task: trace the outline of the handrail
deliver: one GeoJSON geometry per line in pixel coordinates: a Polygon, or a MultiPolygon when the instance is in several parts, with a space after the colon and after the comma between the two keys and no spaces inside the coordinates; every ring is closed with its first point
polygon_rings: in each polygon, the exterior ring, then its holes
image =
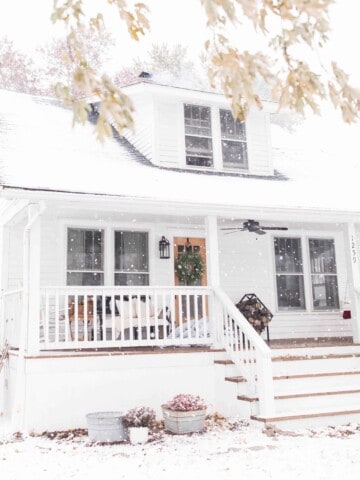
{"type": "Polygon", "coordinates": [[[213,290],[222,302],[234,319],[239,322],[243,331],[251,341],[256,349],[260,351],[263,355],[271,357],[271,350],[268,346],[262,339],[259,335],[239,311],[225,292],[219,287],[215,287],[213,290]]]}
{"type": "Polygon", "coordinates": [[[273,416],[275,408],[274,403],[274,388],[272,370],[271,350],[261,338],[255,330],[247,321],[231,301],[231,299],[219,288],[213,288],[215,296],[219,301],[222,312],[219,323],[222,329],[223,345],[240,372],[246,379],[250,389],[254,394],[258,396],[259,404],[259,412],[260,416],[269,418],[273,416]]]}

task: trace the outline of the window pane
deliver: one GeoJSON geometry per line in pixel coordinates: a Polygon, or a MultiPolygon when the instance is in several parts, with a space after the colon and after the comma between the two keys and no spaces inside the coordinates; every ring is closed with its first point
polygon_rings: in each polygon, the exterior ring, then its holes
{"type": "Polygon", "coordinates": [[[334,240],[330,239],[309,239],[309,243],[311,266],[311,273],[336,273],[336,268],[335,251],[334,240]]]}
{"type": "Polygon", "coordinates": [[[186,161],[187,165],[206,166],[212,166],[212,160],[213,156],[212,151],[212,140],[208,138],[205,138],[188,136],[185,138],[186,148],[186,161]]]}
{"type": "Polygon", "coordinates": [[[277,275],[276,279],[277,283],[277,289],[278,305],[279,309],[289,309],[287,308],[296,309],[305,309],[304,282],[302,275],[277,275]]]}
{"type": "Polygon", "coordinates": [[[313,302],[314,310],[329,309],[339,309],[338,288],[337,279],[336,275],[312,275],[312,282],[313,302]]]}
{"type": "Polygon", "coordinates": [[[230,139],[246,141],[246,137],[245,122],[233,118],[232,112],[229,110],[220,110],[221,135],[223,139],[230,139]]]}
{"type": "Polygon", "coordinates": [[[133,232],[117,231],[115,234],[115,270],[120,270],[124,272],[148,272],[148,234],[145,232],[133,232]]]}
{"type": "Polygon", "coordinates": [[[231,168],[247,168],[247,144],[244,142],[227,141],[223,140],[222,143],[222,147],[223,163],[224,167],[231,168]]]}
{"type": "Polygon", "coordinates": [[[104,281],[104,277],[103,273],[95,272],[67,272],[67,285],[79,285],[94,286],[103,285],[104,281]]]}
{"type": "Polygon", "coordinates": [[[68,235],[67,260],[67,266],[68,270],[103,270],[103,230],[94,230],[76,229],[68,228],[68,235]]]}
{"type": "Polygon", "coordinates": [[[193,105],[184,105],[185,132],[186,134],[190,134],[202,136],[211,136],[211,116],[209,107],[204,107],[193,105]]]}
{"type": "Polygon", "coordinates": [[[139,286],[144,286],[149,285],[149,275],[147,274],[119,273],[115,273],[115,285],[139,286]]]}
{"type": "Polygon", "coordinates": [[[280,237],[274,239],[275,256],[276,270],[277,273],[301,273],[303,270],[303,266],[301,244],[300,238],[286,238],[280,237]]]}

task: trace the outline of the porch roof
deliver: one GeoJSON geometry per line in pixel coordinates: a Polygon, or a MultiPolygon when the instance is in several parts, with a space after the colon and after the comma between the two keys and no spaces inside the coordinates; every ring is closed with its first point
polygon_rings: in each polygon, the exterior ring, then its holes
{"type": "Polygon", "coordinates": [[[96,140],[91,124],[72,127],[72,112],[51,99],[38,98],[12,92],[0,91],[0,153],[2,185],[4,189],[15,188],[45,191],[99,194],[146,201],[193,204],[214,207],[228,207],[290,209],[306,209],[355,213],[360,213],[360,198],[358,194],[359,162],[359,147],[352,140],[358,136],[359,127],[349,128],[344,137],[338,135],[343,126],[336,125],[337,139],[343,141],[335,143],[333,133],[326,129],[324,120],[315,120],[299,129],[298,133],[292,135],[277,127],[273,128],[273,135],[275,167],[287,180],[276,177],[260,177],[220,175],[166,169],[154,166],[123,138],[107,140],[103,146],[96,140]],[[327,149],[322,148],[318,135],[329,144],[327,149]]]}

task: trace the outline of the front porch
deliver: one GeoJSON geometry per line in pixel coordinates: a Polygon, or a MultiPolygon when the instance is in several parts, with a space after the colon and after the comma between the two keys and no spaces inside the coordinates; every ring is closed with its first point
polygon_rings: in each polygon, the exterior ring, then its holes
{"type": "MultiPolygon", "coordinates": [[[[180,217],[178,212],[145,213],[135,209],[130,213],[118,202],[104,205],[99,214],[99,206],[52,201],[47,205],[18,206],[3,227],[2,284],[0,346],[9,341],[11,347],[8,367],[0,372],[4,395],[2,410],[14,418],[15,425],[36,428],[46,405],[36,402],[36,393],[48,397],[46,389],[49,384],[55,412],[78,402],[72,422],[79,422],[86,410],[124,407],[142,403],[158,407],[158,401],[166,401],[171,392],[188,391],[201,394],[217,409],[226,412],[230,400],[215,361],[223,360],[232,364],[232,376],[244,379],[247,397],[256,398],[258,418],[274,418],[276,400],[273,354],[277,345],[292,356],[295,349],[310,348],[310,342],[346,337],[348,342],[359,341],[357,280],[356,227],[346,223],[340,233],[331,223],[317,224],[310,217],[301,223],[282,217],[289,229],[284,245],[296,244],[296,253],[304,251],[301,271],[276,271],[278,237],[270,234],[258,236],[248,231],[229,235],[221,228],[232,222],[231,215],[211,215],[188,209],[180,217]],[[196,245],[200,238],[206,247],[204,259],[207,283],[192,286],[176,285],[174,265],[179,249],[174,239],[191,237],[196,245]],[[274,314],[270,327],[270,346],[265,343],[265,332],[260,336],[235,307],[235,303],[247,292],[256,292],[274,314]],[[311,271],[311,251],[308,236],[327,240],[336,255],[336,270],[326,274],[330,282],[311,271]],[[300,299],[300,307],[293,303],[283,308],[282,283],[292,287],[300,299]],[[91,250],[69,250],[69,241],[86,238],[84,232],[90,232],[91,250]],[[159,259],[158,244],[163,234],[171,241],[170,259],[159,259]],[[351,319],[341,318],[345,300],[351,301],[351,319]],[[323,292],[330,288],[338,294],[337,300],[324,298],[323,292]],[[129,249],[118,239],[129,231],[129,249]],[[98,285],[69,285],[77,280],[83,283],[98,281],[98,285]],[[76,255],[80,255],[86,268],[78,268],[76,255]],[[120,282],[132,283],[135,277],[140,285],[125,285],[120,282]],[[140,247],[140,257],[134,244],[140,247]],[[177,382],[177,371],[182,381],[177,382]]],[[[68,422],[70,418],[64,413],[53,422],[68,422]]],[[[239,412],[249,416],[251,412],[241,407],[239,412]]],[[[276,222],[262,213],[269,224],[276,222]]]]}

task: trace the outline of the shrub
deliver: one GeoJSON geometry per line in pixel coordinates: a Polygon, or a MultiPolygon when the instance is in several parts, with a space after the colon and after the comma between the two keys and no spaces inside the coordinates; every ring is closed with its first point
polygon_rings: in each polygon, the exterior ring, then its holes
{"type": "Polygon", "coordinates": [[[126,427],[147,427],[151,428],[155,422],[156,418],[155,412],[152,408],[143,406],[141,407],[137,407],[129,410],[124,414],[123,422],[126,427]]]}
{"type": "Polygon", "coordinates": [[[188,411],[203,410],[207,408],[207,406],[202,398],[198,396],[190,394],[177,394],[174,398],[165,404],[165,407],[170,410],[177,411],[188,411]]]}

